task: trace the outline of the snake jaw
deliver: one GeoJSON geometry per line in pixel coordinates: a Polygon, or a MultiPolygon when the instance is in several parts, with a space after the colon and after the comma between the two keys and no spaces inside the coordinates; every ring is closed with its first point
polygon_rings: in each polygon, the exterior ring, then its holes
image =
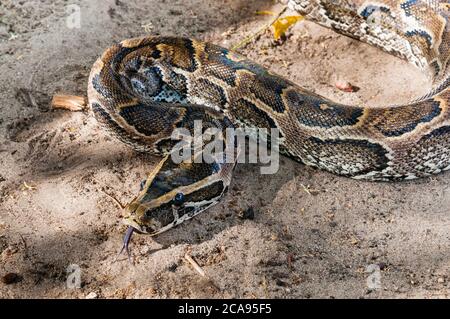
{"type": "Polygon", "coordinates": [[[130,215],[126,217],[123,219],[123,223],[128,226],[134,228],[135,232],[152,236],[159,234],[158,230],[163,226],[158,222],[154,220],[146,220],[147,217],[137,216],[134,214],[130,214],[130,215]]]}
{"type": "Polygon", "coordinates": [[[133,215],[130,215],[124,218],[123,219],[123,223],[128,226],[133,228],[137,231],[141,233],[146,233],[142,226],[138,223],[133,215]]]}

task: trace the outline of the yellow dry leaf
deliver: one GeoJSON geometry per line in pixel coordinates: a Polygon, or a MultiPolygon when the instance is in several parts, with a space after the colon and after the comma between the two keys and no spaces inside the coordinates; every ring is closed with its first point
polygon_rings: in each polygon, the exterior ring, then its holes
{"type": "Polygon", "coordinates": [[[277,40],[287,31],[287,29],[299,21],[303,20],[305,18],[302,16],[288,16],[277,19],[272,25],[273,27],[274,39],[277,40]]]}
{"type": "Polygon", "coordinates": [[[275,12],[271,11],[256,11],[256,14],[259,15],[275,15],[275,12]]]}

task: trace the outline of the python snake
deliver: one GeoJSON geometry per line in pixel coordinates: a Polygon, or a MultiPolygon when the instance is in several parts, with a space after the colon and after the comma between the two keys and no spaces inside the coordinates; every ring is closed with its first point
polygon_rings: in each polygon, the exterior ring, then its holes
{"type": "Polygon", "coordinates": [[[88,89],[89,104],[97,120],[110,132],[137,150],[162,155],[162,159],[149,175],[136,198],[128,205],[125,223],[129,226],[124,243],[126,250],[133,231],[154,235],[163,232],[219,202],[230,183],[235,163],[225,161],[176,163],[170,155],[176,141],[170,136],[175,129],[182,128],[192,132],[196,120],[215,124],[222,129],[242,126],[268,129],[275,128],[280,132],[280,151],[303,163],[356,179],[381,180],[404,180],[427,176],[450,169],[450,71],[450,28],[448,1],[402,0],[289,0],[288,5],[307,18],[349,36],[373,45],[409,61],[430,74],[433,79],[433,87],[427,95],[404,105],[384,106],[369,108],[363,105],[351,106],[341,104],[312,93],[250,61],[241,55],[215,45],[191,39],[174,37],[146,37],[125,40],[107,49],[95,63],[90,74],[88,89]]]}

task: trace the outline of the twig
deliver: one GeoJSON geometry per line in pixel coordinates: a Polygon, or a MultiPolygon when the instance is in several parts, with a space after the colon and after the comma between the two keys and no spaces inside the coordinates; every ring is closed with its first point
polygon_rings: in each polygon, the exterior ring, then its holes
{"type": "Polygon", "coordinates": [[[152,32],[154,26],[153,26],[152,22],[147,22],[149,23],[142,24],[141,26],[144,30],[147,33],[151,33],[151,30],[152,32]]]}
{"type": "Polygon", "coordinates": [[[312,195],[310,191],[304,184],[300,184],[305,192],[310,195],[312,195]]]}
{"type": "Polygon", "coordinates": [[[184,257],[192,266],[202,277],[206,277],[206,275],[204,271],[192,257],[187,253],[186,253],[184,257]]]}
{"type": "Polygon", "coordinates": [[[278,19],[287,9],[289,7],[285,6],[274,18],[269,24],[265,25],[260,29],[256,32],[246,38],[238,43],[231,47],[231,50],[235,51],[236,50],[241,47],[249,43],[257,36],[265,31],[273,25],[278,19]]]}
{"type": "Polygon", "coordinates": [[[28,185],[24,180],[23,185],[24,187],[29,190],[35,190],[38,188],[35,186],[28,185]]]}

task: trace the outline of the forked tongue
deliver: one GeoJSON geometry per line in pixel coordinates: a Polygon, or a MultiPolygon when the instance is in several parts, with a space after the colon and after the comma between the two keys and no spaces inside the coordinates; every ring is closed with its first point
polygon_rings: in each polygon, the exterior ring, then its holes
{"type": "Polygon", "coordinates": [[[129,262],[132,263],[130,250],[129,249],[129,244],[131,240],[132,235],[135,229],[134,227],[130,226],[128,227],[123,240],[123,245],[118,255],[119,257],[125,249],[126,252],[128,257],[129,262]]]}

